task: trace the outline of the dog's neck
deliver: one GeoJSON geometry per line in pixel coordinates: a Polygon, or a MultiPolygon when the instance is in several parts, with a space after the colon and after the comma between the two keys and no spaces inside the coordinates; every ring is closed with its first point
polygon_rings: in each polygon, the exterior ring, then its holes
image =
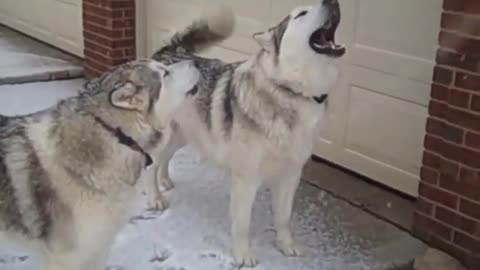
{"type": "Polygon", "coordinates": [[[294,97],[304,99],[310,101],[315,102],[320,105],[324,104],[328,98],[328,94],[322,94],[318,96],[310,96],[306,95],[299,91],[294,90],[297,87],[292,87],[291,84],[279,81],[271,78],[268,71],[273,69],[278,63],[272,63],[268,56],[266,52],[262,51],[253,59],[255,60],[251,63],[252,67],[258,69],[263,79],[268,81],[272,83],[276,88],[294,97]]]}
{"type": "Polygon", "coordinates": [[[145,158],[145,163],[144,167],[146,168],[150,166],[153,162],[151,156],[141,147],[139,143],[130,136],[124,133],[120,127],[113,127],[107,123],[101,118],[95,115],[91,115],[97,123],[109,133],[118,140],[118,143],[126,146],[132,150],[136,152],[141,153],[145,158]]]}
{"type": "Polygon", "coordinates": [[[326,101],[327,103],[328,95],[329,94],[323,94],[319,96],[310,96],[312,97],[302,95],[302,94],[297,92],[291,88],[285,85],[277,83],[278,82],[273,82],[276,86],[277,88],[286,92],[288,92],[294,96],[298,96],[297,97],[306,99],[311,100],[315,102],[320,105],[325,103],[326,101]]]}

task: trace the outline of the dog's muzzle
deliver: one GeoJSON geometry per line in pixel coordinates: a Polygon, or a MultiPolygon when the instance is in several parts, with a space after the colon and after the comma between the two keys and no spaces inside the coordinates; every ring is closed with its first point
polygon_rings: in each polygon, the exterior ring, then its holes
{"type": "Polygon", "coordinates": [[[324,0],[323,4],[328,8],[329,12],[329,18],[326,23],[314,31],[310,37],[309,42],[310,46],[316,53],[336,58],[344,55],[346,51],[344,45],[336,44],[335,41],[335,37],[336,31],[340,22],[340,7],[337,0],[324,0]]]}

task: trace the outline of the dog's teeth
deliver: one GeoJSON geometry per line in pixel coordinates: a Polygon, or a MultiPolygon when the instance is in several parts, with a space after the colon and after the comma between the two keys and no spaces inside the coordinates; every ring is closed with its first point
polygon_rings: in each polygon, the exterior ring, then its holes
{"type": "Polygon", "coordinates": [[[327,45],[314,43],[313,45],[318,48],[321,49],[323,49],[329,46],[327,43],[327,45]]]}

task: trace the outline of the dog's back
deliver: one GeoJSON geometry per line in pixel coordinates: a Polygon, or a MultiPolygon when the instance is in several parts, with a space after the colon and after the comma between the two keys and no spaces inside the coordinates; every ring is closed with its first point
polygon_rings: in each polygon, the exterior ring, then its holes
{"type": "Polygon", "coordinates": [[[28,238],[41,238],[46,236],[50,230],[51,220],[51,215],[50,210],[55,196],[46,173],[42,167],[32,145],[27,133],[26,123],[29,117],[8,117],[0,116],[0,230],[9,233],[17,233],[28,238]]]}

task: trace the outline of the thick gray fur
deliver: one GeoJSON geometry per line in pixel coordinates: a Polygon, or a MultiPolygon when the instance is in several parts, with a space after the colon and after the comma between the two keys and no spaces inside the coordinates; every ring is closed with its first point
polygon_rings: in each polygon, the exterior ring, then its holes
{"type": "MultiPolygon", "coordinates": [[[[157,106],[162,86],[162,69],[159,63],[151,60],[139,60],[125,64],[106,74],[91,84],[89,89],[76,96],[59,101],[55,106],[29,115],[12,117],[0,116],[0,239],[35,243],[43,255],[42,270],[78,270],[82,269],[97,270],[104,269],[106,260],[113,237],[128,220],[130,213],[129,206],[137,196],[135,185],[145,166],[145,156],[124,144],[120,144],[118,138],[98,122],[97,117],[113,128],[119,128],[125,134],[131,137],[146,151],[161,147],[166,128],[161,124],[157,106]]],[[[189,74],[178,74],[183,78],[189,74]]]]}

